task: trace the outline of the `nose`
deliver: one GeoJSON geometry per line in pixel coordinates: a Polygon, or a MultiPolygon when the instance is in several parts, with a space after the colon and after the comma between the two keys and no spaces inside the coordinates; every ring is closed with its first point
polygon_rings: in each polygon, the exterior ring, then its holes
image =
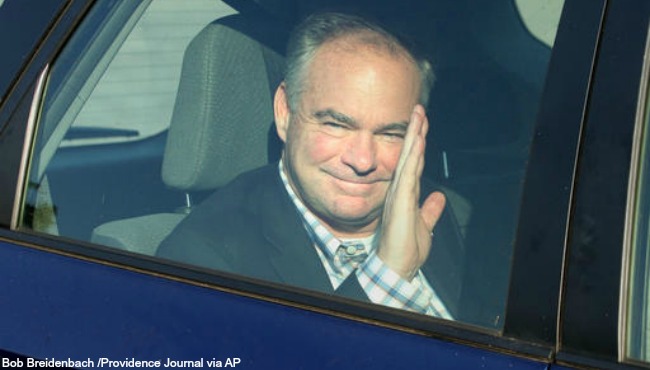
{"type": "Polygon", "coordinates": [[[373,172],[377,166],[377,150],[373,135],[369,133],[360,132],[352,136],[347,143],[344,152],[341,157],[342,162],[354,170],[356,175],[362,176],[373,172]]]}

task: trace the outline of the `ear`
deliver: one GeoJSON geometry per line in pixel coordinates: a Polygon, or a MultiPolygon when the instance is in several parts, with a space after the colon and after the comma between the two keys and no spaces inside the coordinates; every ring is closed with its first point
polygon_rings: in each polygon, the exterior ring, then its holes
{"type": "Polygon", "coordinates": [[[287,134],[290,118],[290,111],[288,103],[288,99],[286,91],[286,86],[285,82],[282,82],[277,89],[274,98],[274,113],[276,129],[278,135],[282,141],[286,143],[287,134]]]}

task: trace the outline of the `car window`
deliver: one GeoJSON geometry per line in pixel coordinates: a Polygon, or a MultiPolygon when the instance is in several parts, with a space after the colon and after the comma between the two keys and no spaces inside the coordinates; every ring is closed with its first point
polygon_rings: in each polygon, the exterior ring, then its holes
{"type": "Polygon", "coordinates": [[[552,46],[554,42],[559,21],[564,2],[563,0],[554,0],[543,2],[532,0],[516,0],[517,8],[524,23],[530,33],[547,45],[552,46]]]}
{"type": "MultiPolygon", "coordinates": [[[[406,304],[405,309],[494,329],[502,328],[521,194],[536,117],[562,6],[557,0],[543,10],[523,1],[505,1],[468,7],[460,1],[415,1],[416,10],[397,7],[393,2],[383,2],[370,9],[354,6],[332,7],[319,1],[301,2],[290,10],[270,4],[237,6],[211,0],[153,0],[138,2],[98,1],[51,67],[42,100],[23,209],[22,228],[65,239],[201,267],[347,297],[363,297],[379,305],[392,300],[387,288],[374,282],[369,261],[375,261],[386,278],[399,284],[408,279],[410,289],[425,303],[422,311],[406,304]],[[336,282],[339,266],[328,264],[343,257],[328,256],[328,225],[316,204],[331,193],[317,171],[294,177],[295,168],[281,168],[283,132],[275,93],[285,73],[285,52],[290,32],[300,20],[325,10],[337,10],[374,19],[389,32],[407,40],[415,55],[427,60],[436,78],[424,106],[430,125],[423,165],[423,189],[445,193],[447,204],[433,233],[432,246],[420,269],[407,279],[384,265],[376,250],[381,230],[374,228],[357,241],[366,244],[368,258],[353,267],[351,276],[336,282]],[[269,245],[275,240],[290,240],[301,247],[290,253],[269,245]],[[313,223],[296,198],[317,215],[321,223],[313,223]],[[295,181],[311,184],[320,191],[307,194],[295,181]]],[[[315,113],[330,137],[356,134],[365,125],[327,107],[315,113]]],[[[393,154],[400,152],[404,124],[398,120],[370,136],[393,154]]],[[[347,181],[369,188],[393,180],[390,164],[381,179],[347,181]]],[[[305,146],[296,158],[321,158],[312,146],[305,146]]],[[[386,190],[382,187],[374,207],[368,215],[380,214],[386,190]]],[[[355,202],[346,202],[342,209],[356,211],[355,202]]],[[[376,108],[388,116],[389,102],[376,108]]],[[[356,150],[348,160],[358,161],[362,153],[356,150]]],[[[369,148],[355,145],[344,146],[349,151],[369,148]]],[[[359,198],[362,190],[343,189],[359,198]]]]}
{"type": "MultiPolygon", "coordinates": [[[[642,79],[633,151],[633,161],[630,179],[630,191],[628,197],[628,209],[626,257],[624,261],[623,296],[623,315],[624,319],[622,324],[623,342],[623,356],[630,359],[650,363],[650,197],[650,127],[648,123],[650,118],[648,86],[648,77],[649,67],[646,59],[642,79]]],[[[646,56],[649,49],[646,43],[646,56]]]]}

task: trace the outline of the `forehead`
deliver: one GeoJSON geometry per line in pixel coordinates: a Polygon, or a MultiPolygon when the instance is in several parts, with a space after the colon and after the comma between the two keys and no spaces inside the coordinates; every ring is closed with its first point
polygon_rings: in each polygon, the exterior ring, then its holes
{"type": "Polygon", "coordinates": [[[335,55],[342,55],[373,56],[379,58],[402,62],[405,68],[417,68],[414,60],[407,50],[405,49],[395,41],[387,39],[382,35],[369,31],[362,31],[352,34],[342,35],[327,41],[320,45],[315,53],[314,60],[321,58],[326,58],[335,55]]]}
{"type": "Polygon", "coordinates": [[[361,114],[371,110],[384,116],[390,115],[394,119],[402,120],[408,117],[413,107],[419,99],[421,81],[418,68],[410,57],[406,54],[389,50],[375,44],[362,43],[358,38],[343,38],[326,43],[319,48],[311,62],[306,74],[304,94],[302,96],[303,104],[316,109],[330,108],[350,114],[361,114]]]}
{"type": "Polygon", "coordinates": [[[307,70],[307,79],[319,78],[329,74],[328,78],[332,79],[332,75],[349,77],[353,75],[371,71],[383,74],[399,83],[404,79],[410,79],[420,81],[419,71],[415,62],[407,51],[399,46],[386,40],[379,35],[369,32],[362,32],[355,34],[342,36],[326,42],[318,48],[307,70]]]}
{"type": "Polygon", "coordinates": [[[403,57],[409,59],[413,59],[408,51],[395,39],[385,35],[369,30],[362,30],[339,35],[330,39],[322,44],[321,49],[325,46],[336,48],[346,49],[354,52],[358,47],[363,47],[378,53],[385,53],[397,57],[403,57]]]}

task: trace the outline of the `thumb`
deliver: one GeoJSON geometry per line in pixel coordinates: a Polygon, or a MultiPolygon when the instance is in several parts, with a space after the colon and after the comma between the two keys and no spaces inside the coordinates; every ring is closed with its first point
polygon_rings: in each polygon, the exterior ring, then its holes
{"type": "Polygon", "coordinates": [[[426,199],[421,207],[420,212],[422,219],[427,229],[432,232],[442,213],[444,209],[446,203],[446,199],[444,195],[440,192],[432,192],[426,199]]]}

